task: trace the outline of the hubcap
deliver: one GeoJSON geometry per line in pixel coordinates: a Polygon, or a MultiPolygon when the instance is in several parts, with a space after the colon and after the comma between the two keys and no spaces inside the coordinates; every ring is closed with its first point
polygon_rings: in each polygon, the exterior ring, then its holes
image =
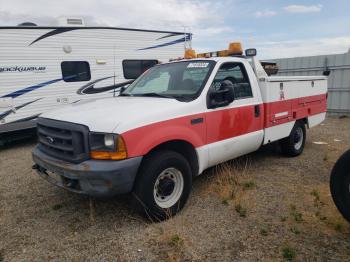
{"type": "Polygon", "coordinates": [[[295,133],[294,136],[294,147],[296,150],[300,150],[300,147],[301,149],[303,143],[303,139],[304,137],[302,128],[298,127],[300,128],[297,128],[295,133]]]}
{"type": "Polygon", "coordinates": [[[175,182],[171,179],[167,177],[160,179],[158,187],[158,192],[162,195],[166,197],[170,195],[174,190],[175,186],[175,182]]]}
{"type": "Polygon", "coordinates": [[[162,208],[169,208],[176,204],[180,198],[182,194],[184,186],[184,182],[182,172],[177,169],[172,167],[166,169],[159,174],[155,183],[154,188],[154,198],[157,205],[162,208]]]}

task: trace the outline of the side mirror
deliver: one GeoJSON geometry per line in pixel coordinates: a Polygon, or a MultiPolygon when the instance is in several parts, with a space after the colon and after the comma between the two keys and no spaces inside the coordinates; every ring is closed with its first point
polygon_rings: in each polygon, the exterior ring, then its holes
{"type": "Polygon", "coordinates": [[[256,56],[257,54],[257,50],[254,48],[249,48],[251,49],[246,49],[245,51],[245,55],[248,57],[256,56]]]}
{"type": "Polygon", "coordinates": [[[331,71],[329,70],[324,70],[323,73],[324,76],[329,76],[331,71]]]}
{"type": "Polygon", "coordinates": [[[207,96],[207,107],[210,109],[226,106],[233,102],[235,98],[234,95],[234,87],[233,83],[229,80],[224,80],[223,82],[222,80],[220,87],[216,88],[214,87],[210,88],[210,89],[207,96]]]}

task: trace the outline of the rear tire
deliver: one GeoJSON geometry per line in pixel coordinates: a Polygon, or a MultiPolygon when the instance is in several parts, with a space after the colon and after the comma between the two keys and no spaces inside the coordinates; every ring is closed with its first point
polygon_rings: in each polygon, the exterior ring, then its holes
{"type": "Polygon", "coordinates": [[[350,222],[350,150],[346,151],[338,160],[332,170],[330,180],[330,188],[332,197],[336,206],[345,219],[350,222]]]}
{"type": "Polygon", "coordinates": [[[281,140],[280,143],[283,154],[290,157],[294,157],[300,155],[303,151],[306,139],[306,130],[305,125],[302,121],[297,121],[294,126],[289,136],[281,140]]]}
{"type": "Polygon", "coordinates": [[[192,174],[190,166],[188,162],[183,156],[176,152],[165,150],[163,151],[157,151],[145,157],[134,186],[133,195],[133,204],[135,208],[145,216],[155,222],[164,220],[173,216],[181,210],[185,204],[190,194],[192,186],[192,174]]]}

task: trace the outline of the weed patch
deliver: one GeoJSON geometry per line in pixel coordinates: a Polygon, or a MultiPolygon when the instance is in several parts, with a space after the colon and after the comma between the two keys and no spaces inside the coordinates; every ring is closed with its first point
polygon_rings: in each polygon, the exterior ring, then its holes
{"type": "Polygon", "coordinates": [[[242,217],[246,217],[247,210],[242,204],[242,196],[245,191],[253,189],[256,185],[255,181],[247,179],[247,175],[249,171],[250,167],[250,163],[248,159],[242,160],[236,160],[216,166],[213,172],[212,180],[210,184],[210,190],[215,192],[220,198],[222,204],[228,206],[233,205],[237,213],[242,217]],[[245,178],[246,180],[242,182],[242,178],[245,178]]]}
{"type": "Polygon", "coordinates": [[[148,243],[151,248],[157,253],[157,257],[159,261],[190,261],[195,260],[195,254],[191,248],[192,244],[190,239],[187,234],[188,228],[187,230],[188,225],[185,219],[181,215],[177,215],[179,216],[169,218],[169,219],[159,224],[152,224],[149,228],[149,236],[148,243]]]}
{"type": "Polygon", "coordinates": [[[311,195],[314,196],[314,200],[315,202],[320,201],[320,197],[319,193],[315,188],[313,191],[312,189],[311,195]]]}
{"type": "Polygon", "coordinates": [[[53,211],[54,210],[58,210],[62,208],[63,208],[63,204],[56,204],[52,206],[53,211]]]}
{"type": "Polygon", "coordinates": [[[248,190],[253,189],[256,185],[254,181],[247,181],[242,183],[243,190],[248,190]]]}
{"type": "Polygon", "coordinates": [[[328,156],[328,152],[327,154],[326,152],[323,158],[323,161],[327,162],[329,158],[328,156]]]}
{"type": "Polygon", "coordinates": [[[296,234],[297,235],[301,233],[299,229],[296,227],[291,227],[290,229],[292,233],[296,234]]]}
{"type": "Polygon", "coordinates": [[[222,204],[228,206],[229,205],[229,201],[227,199],[223,199],[222,202],[222,204]]]}
{"type": "Polygon", "coordinates": [[[343,224],[338,222],[334,224],[334,226],[335,230],[340,231],[342,231],[343,228],[343,224]]]}
{"type": "Polygon", "coordinates": [[[298,212],[295,205],[291,205],[290,208],[291,210],[290,214],[295,221],[299,223],[303,221],[302,213],[298,212]]]}
{"type": "Polygon", "coordinates": [[[246,217],[247,210],[240,204],[236,204],[235,207],[236,212],[242,217],[246,217]]]}
{"type": "Polygon", "coordinates": [[[215,170],[216,175],[215,176],[213,185],[214,185],[213,192],[214,191],[219,194],[220,197],[223,203],[227,203],[235,198],[239,190],[239,186],[238,175],[236,169],[232,166],[226,163],[216,167],[215,170]]]}
{"type": "Polygon", "coordinates": [[[175,235],[172,235],[170,239],[169,244],[174,247],[178,247],[176,248],[183,246],[184,240],[177,234],[173,234],[175,235]]]}
{"type": "Polygon", "coordinates": [[[262,229],[261,228],[260,233],[262,236],[267,236],[268,234],[268,230],[266,229],[262,229]]]}
{"type": "Polygon", "coordinates": [[[328,223],[331,227],[338,232],[343,232],[345,228],[345,224],[341,221],[340,220],[336,220],[334,221],[330,220],[329,222],[328,220],[328,223]]]}
{"type": "Polygon", "coordinates": [[[286,247],[282,248],[282,255],[284,259],[288,261],[292,261],[295,260],[296,254],[296,252],[292,247],[288,246],[284,246],[286,247]]]}

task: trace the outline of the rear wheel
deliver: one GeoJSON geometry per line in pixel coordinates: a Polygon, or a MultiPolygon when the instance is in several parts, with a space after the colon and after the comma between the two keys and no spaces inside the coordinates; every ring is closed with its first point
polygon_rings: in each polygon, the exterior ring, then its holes
{"type": "Polygon", "coordinates": [[[306,132],[305,125],[302,121],[297,121],[294,126],[290,134],[287,138],[282,139],[280,143],[281,145],[282,152],[287,156],[294,157],[300,155],[303,151],[305,143],[306,137],[306,132]]]}
{"type": "Polygon", "coordinates": [[[331,173],[330,182],[330,186],[331,194],[335,204],[345,219],[347,219],[350,223],[350,150],[342,155],[336,163],[331,173]]]}
{"type": "Polygon", "coordinates": [[[140,212],[152,220],[163,220],[173,216],[183,208],[189,196],[192,185],[192,174],[190,166],[188,162],[183,156],[176,152],[170,151],[158,151],[146,156],[137,178],[133,192],[134,198],[134,205],[140,212]]]}

